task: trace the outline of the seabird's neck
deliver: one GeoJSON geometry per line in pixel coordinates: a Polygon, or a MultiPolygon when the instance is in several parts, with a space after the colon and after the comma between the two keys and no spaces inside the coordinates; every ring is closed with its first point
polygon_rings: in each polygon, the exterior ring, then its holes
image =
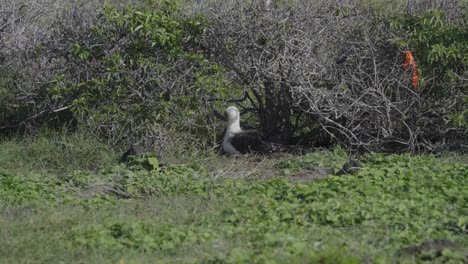
{"type": "Polygon", "coordinates": [[[240,154],[238,150],[235,149],[231,142],[231,138],[233,137],[235,133],[241,132],[240,124],[239,119],[232,120],[234,121],[229,120],[227,128],[225,134],[223,142],[223,148],[225,152],[233,154],[240,154]]]}
{"type": "Polygon", "coordinates": [[[227,132],[226,134],[235,133],[241,132],[240,121],[239,119],[234,119],[236,120],[233,120],[228,123],[227,132]]]}

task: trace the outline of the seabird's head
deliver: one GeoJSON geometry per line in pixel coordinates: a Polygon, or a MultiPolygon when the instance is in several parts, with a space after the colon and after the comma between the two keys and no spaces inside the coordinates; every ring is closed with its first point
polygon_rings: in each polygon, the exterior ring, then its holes
{"type": "Polygon", "coordinates": [[[240,113],[238,109],[234,106],[229,106],[225,111],[225,116],[227,117],[228,121],[228,123],[231,123],[237,120],[239,120],[240,116],[240,113]]]}

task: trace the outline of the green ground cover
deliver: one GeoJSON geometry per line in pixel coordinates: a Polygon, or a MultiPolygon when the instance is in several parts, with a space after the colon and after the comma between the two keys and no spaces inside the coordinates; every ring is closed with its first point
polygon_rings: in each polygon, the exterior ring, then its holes
{"type": "Polygon", "coordinates": [[[331,152],[316,152],[300,157],[280,157],[267,165],[254,157],[217,157],[188,164],[165,164],[150,156],[135,159],[126,165],[110,164],[99,170],[86,170],[37,172],[11,168],[0,170],[0,262],[5,263],[205,263],[375,263],[416,262],[463,263],[466,254],[462,248],[446,248],[440,253],[430,251],[415,255],[398,255],[401,249],[437,239],[451,240],[461,245],[467,245],[468,197],[466,156],[450,157],[369,154],[360,158],[364,168],[355,175],[333,176],[347,158],[341,149],[331,152]],[[258,174],[242,178],[239,172],[227,171],[230,163],[264,167],[258,174]],[[331,174],[323,179],[297,181],[297,177],[316,171],[320,166],[331,174]],[[269,177],[261,177],[262,171],[270,173],[269,177]]]}

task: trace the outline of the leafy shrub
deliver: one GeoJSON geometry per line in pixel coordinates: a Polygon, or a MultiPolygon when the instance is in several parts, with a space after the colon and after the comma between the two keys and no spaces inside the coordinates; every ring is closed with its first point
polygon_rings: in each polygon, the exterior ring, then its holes
{"type": "Polygon", "coordinates": [[[223,127],[215,113],[234,101],[241,108],[244,120],[258,127],[273,140],[319,146],[329,146],[337,143],[354,150],[400,152],[435,151],[448,146],[462,148],[465,135],[461,120],[466,106],[463,102],[465,94],[466,29],[461,0],[449,4],[444,1],[414,1],[410,3],[373,1],[356,1],[349,5],[322,0],[306,6],[303,1],[244,2],[230,1],[190,1],[179,4],[175,1],[141,1],[125,8],[115,4],[102,6],[96,2],[65,6],[46,18],[45,11],[37,11],[32,3],[13,6],[4,28],[11,36],[0,41],[0,57],[12,62],[1,68],[0,97],[0,129],[34,131],[43,124],[55,127],[71,121],[73,128],[89,130],[114,142],[154,144],[161,153],[190,152],[174,142],[195,142],[187,145],[194,149],[207,149],[217,144],[223,127]],[[402,66],[403,58],[402,46],[413,50],[422,71],[421,90],[414,90],[402,66]],[[13,45],[16,27],[25,26],[35,38],[19,37],[17,46],[13,45]],[[391,6],[394,11],[383,14],[391,6]],[[15,16],[25,18],[16,21],[15,16]]]}
{"type": "MultiPolygon", "coordinates": [[[[466,139],[466,124],[467,120],[466,111],[467,107],[466,98],[466,91],[467,87],[464,75],[466,74],[468,62],[468,36],[466,11],[468,7],[465,3],[459,2],[459,10],[465,10],[465,15],[454,18],[450,22],[445,11],[435,9],[426,11],[418,15],[404,15],[400,14],[392,16],[387,21],[388,25],[395,33],[397,37],[392,40],[402,48],[412,50],[417,58],[418,70],[422,78],[422,87],[425,100],[429,101],[433,107],[432,116],[438,116],[437,121],[441,123],[439,130],[446,126],[451,127],[452,132],[446,136],[450,137],[457,137],[461,140],[466,139]],[[435,111],[439,105],[440,109],[435,111]]],[[[463,148],[456,140],[455,144],[463,148]]]]}
{"type": "MultiPolygon", "coordinates": [[[[65,42],[56,42],[51,47],[45,44],[56,36],[55,29],[61,25],[67,25],[78,32],[96,21],[96,14],[97,2],[88,2],[77,0],[73,4],[68,1],[53,1],[49,0],[29,1],[4,0],[1,5],[2,21],[0,26],[2,35],[0,42],[0,60],[8,62],[0,65],[0,79],[2,95],[0,99],[0,128],[2,132],[32,130],[36,129],[38,123],[47,122],[51,125],[58,123],[69,122],[71,117],[64,111],[54,112],[57,108],[49,104],[45,91],[45,84],[50,80],[57,70],[57,66],[63,63],[60,53],[65,42]]],[[[74,31],[68,30],[69,34],[74,31]]]]}
{"type": "Polygon", "coordinates": [[[431,83],[426,85],[443,93],[451,92],[450,86],[455,85],[463,89],[467,87],[461,83],[460,77],[466,70],[466,65],[468,65],[468,31],[466,25],[468,21],[458,20],[448,23],[445,11],[439,10],[429,10],[420,15],[416,16],[399,15],[389,18],[389,25],[391,29],[398,32],[399,38],[395,40],[402,48],[410,48],[417,55],[419,69],[423,77],[426,75],[439,77],[436,79],[426,81],[431,83]]]}
{"type": "MultiPolygon", "coordinates": [[[[244,110],[256,112],[260,128],[268,135],[279,138],[287,142],[300,142],[320,146],[338,143],[354,150],[395,152],[435,150],[447,141],[459,142],[465,138],[462,129],[446,129],[451,125],[446,122],[448,112],[461,112],[463,95],[463,76],[454,83],[448,83],[443,97],[435,97],[431,91],[437,89],[433,83],[428,82],[422,91],[414,91],[408,75],[403,69],[404,54],[400,47],[389,42],[395,35],[394,30],[387,26],[387,13],[418,18],[426,8],[451,8],[436,1],[429,4],[420,1],[404,5],[400,2],[360,1],[355,5],[334,4],[329,1],[317,1],[307,6],[302,1],[276,2],[266,7],[263,3],[240,5],[205,2],[202,8],[195,4],[195,9],[212,21],[204,41],[211,58],[233,72],[240,83],[246,83],[248,90],[239,100],[244,110]],[[377,10],[369,2],[379,2],[377,10]],[[390,6],[396,6],[393,12],[386,12],[390,6]],[[405,15],[411,11],[414,15],[405,15]]],[[[435,37],[419,40],[420,45],[443,45],[461,37],[464,31],[460,17],[454,16],[452,21],[433,33],[438,36],[448,29],[451,35],[440,41],[435,37]]],[[[464,41],[460,41],[456,54],[446,61],[447,65],[456,65],[459,76],[463,71],[464,41]]],[[[423,74],[425,80],[438,80],[438,73],[429,70],[423,74]]],[[[454,142],[451,146],[461,146],[454,142]]],[[[438,11],[432,14],[442,14],[438,11]]]]}
{"type": "MultiPolygon", "coordinates": [[[[449,114],[449,122],[451,125],[451,126],[464,129],[465,133],[468,134],[468,108],[466,108],[460,112],[456,113],[453,113],[449,114]]],[[[464,101],[465,101],[465,104],[468,104],[468,96],[467,96],[464,101]]]]}
{"type": "Polygon", "coordinates": [[[224,106],[219,102],[208,103],[208,99],[214,95],[219,99],[232,95],[226,88],[232,85],[225,77],[223,68],[206,60],[199,52],[199,40],[208,23],[202,16],[188,15],[182,12],[182,7],[174,1],[152,1],[122,8],[117,5],[92,6],[99,11],[86,10],[92,4],[86,3],[81,7],[73,5],[70,9],[62,10],[49,19],[55,21],[49,29],[47,36],[40,37],[26,52],[34,51],[33,56],[44,58],[34,70],[23,66],[28,63],[28,58],[17,61],[2,78],[5,83],[6,104],[1,115],[0,128],[4,131],[21,128],[34,131],[42,125],[52,126],[72,123],[71,129],[77,128],[98,134],[113,143],[132,143],[144,141],[146,145],[156,145],[159,151],[169,153],[179,151],[169,143],[177,140],[197,142],[192,147],[202,148],[210,141],[210,146],[214,145],[220,130],[218,121],[212,118],[210,109],[224,106]],[[32,84],[27,91],[20,87],[30,80],[32,84]],[[27,72],[43,72],[40,79],[27,72]],[[9,76],[18,76],[13,79],[9,76]]]}
{"type": "Polygon", "coordinates": [[[198,40],[207,25],[202,16],[185,16],[173,1],[162,1],[151,9],[139,10],[130,7],[120,10],[108,5],[102,11],[103,19],[98,22],[99,26],[88,29],[90,37],[86,39],[76,39],[70,42],[72,63],[64,74],[57,75],[48,91],[56,103],[70,108],[83,126],[91,129],[98,127],[98,132],[111,137],[118,136],[117,140],[137,141],[149,136],[147,133],[154,133],[153,137],[158,137],[159,131],[152,129],[158,125],[180,131],[202,133],[210,121],[204,116],[207,112],[206,98],[217,92],[219,88],[228,83],[223,82],[222,69],[209,63],[201,56],[196,53],[198,40]],[[192,122],[199,125],[195,128],[190,127],[192,122]]]}

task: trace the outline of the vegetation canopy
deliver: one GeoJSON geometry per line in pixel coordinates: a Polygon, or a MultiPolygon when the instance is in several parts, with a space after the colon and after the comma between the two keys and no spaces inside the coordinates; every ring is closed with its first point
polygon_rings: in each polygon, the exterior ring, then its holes
{"type": "Polygon", "coordinates": [[[0,70],[0,130],[4,133],[33,132],[42,127],[60,127],[66,124],[71,128],[89,131],[115,143],[143,142],[157,145],[160,151],[171,152],[169,142],[177,138],[197,142],[198,148],[209,149],[219,144],[223,125],[219,113],[231,103],[240,106],[248,127],[257,127],[274,141],[312,146],[328,146],[339,144],[353,150],[399,152],[437,151],[449,148],[466,149],[466,124],[467,6],[464,0],[448,4],[443,1],[383,4],[357,1],[348,5],[324,0],[312,4],[301,1],[242,2],[232,1],[149,1],[127,4],[90,2],[63,4],[42,0],[42,10],[28,1],[5,1],[11,5],[2,5],[4,17],[1,27],[0,58],[5,61],[0,70]],[[414,54],[420,77],[418,89],[414,90],[411,84],[411,69],[404,71],[404,53],[409,50],[414,54]]]}

